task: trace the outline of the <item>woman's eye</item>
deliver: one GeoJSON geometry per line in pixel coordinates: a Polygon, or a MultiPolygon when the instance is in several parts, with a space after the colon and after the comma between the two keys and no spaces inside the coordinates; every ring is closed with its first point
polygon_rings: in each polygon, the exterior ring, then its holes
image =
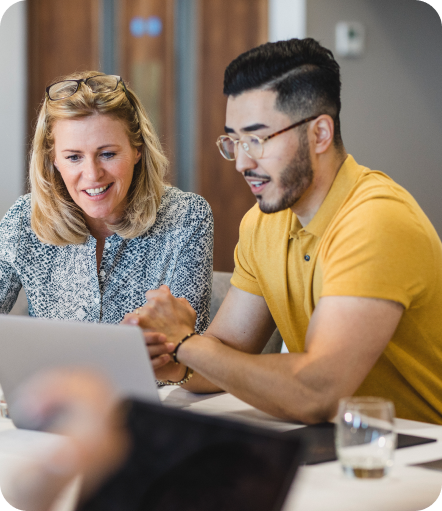
{"type": "Polygon", "coordinates": [[[104,152],[106,153],[102,153],[102,156],[106,159],[110,159],[115,156],[115,153],[113,152],[104,152]]]}
{"type": "Polygon", "coordinates": [[[79,155],[73,154],[75,155],[70,155],[65,158],[69,160],[72,162],[76,162],[79,161],[80,158],[79,155]]]}

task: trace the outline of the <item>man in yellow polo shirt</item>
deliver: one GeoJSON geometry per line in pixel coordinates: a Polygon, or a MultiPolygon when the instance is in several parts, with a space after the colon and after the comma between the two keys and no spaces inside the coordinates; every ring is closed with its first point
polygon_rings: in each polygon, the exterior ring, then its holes
{"type": "Polygon", "coordinates": [[[275,416],[312,423],[333,417],[339,398],[353,394],[382,396],[394,400],[398,417],[442,423],[442,245],[432,225],[411,195],[384,174],[359,165],[346,153],[340,134],[340,68],[329,51],[310,39],[265,44],[239,56],[225,71],[224,93],[228,96],[225,134],[217,140],[222,156],[236,162],[236,170],[243,174],[258,202],[245,216],[241,225],[231,289],[212,324],[203,336],[193,335],[196,314],[184,300],[174,298],[166,286],[146,293],[148,304],[126,320],[163,334],[146,334],[146,340],[158,378],[173,381],[194,392],[215,392],[222,389],[275,416]],[[259,355],[276,325],[279,329],[290,354],[259,355]]]}

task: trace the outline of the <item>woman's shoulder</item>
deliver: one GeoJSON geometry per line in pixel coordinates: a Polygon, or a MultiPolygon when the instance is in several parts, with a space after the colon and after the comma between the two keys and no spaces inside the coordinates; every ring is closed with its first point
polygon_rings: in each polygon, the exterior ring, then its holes
{"type": "Polygon", "coordinates": [[[180,219],[197,220],[208,219],[206,220],[212,221],[212,212],[209,204],[204,198],[194,193],[182,191],[176,187],[166,186],[165,191],[162,198],[160,207],[158,211],[158,220],[163,218],[169,220],[173,218],[175,222],[180,219]]]}
{"type": "Polygon", "coordinates": [[[24,231],[30,231],[30,215],[31,209],[30,194],[27,194],[18,198],[14,204],[10,208],[0,222],[0,253],[4,255],[4,251],[8,252],[8,247],[16,246],[22,238],[24,231]]]}
{"type": "Polygon", "coordinates": [[[19,197],[15,202],[9,209],[1,221],[0,225],[8,225],[10,226],[17,225],[25,223],[29,223],[30,219],[31,211],[31,195],[30,193],[19,197]]]}

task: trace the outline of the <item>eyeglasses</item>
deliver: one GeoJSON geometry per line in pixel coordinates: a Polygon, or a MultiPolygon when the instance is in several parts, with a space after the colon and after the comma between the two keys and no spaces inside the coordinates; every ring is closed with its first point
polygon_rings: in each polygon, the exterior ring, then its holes
{"type": "Polygon", "coordinates": [[[275,133],[264,138],[263,139],[255,135],[244,135],[239,139],[236,140],[227,135],[223,135],[218,138],[216,143],[222,156],[231,162],[237,158],[238,150],[238,143],[240,145],[250,159],[260,159],[263,155],[264,147],[264,143],[274,137],[318,118],[319,115],[315,116],[309,117],[275,133]]]}
{"type": "Polygon", "coordinates": [[[46,93],[48,98],[53,101],[65,99],[75,94],[78,90],[82,82],[94,93],[101,93],[112,92],[116,90],[120,81],[122,84],[126,95],[130,102],[130,100],[127,94],[126,86],[120,76],[112,75],[98,75],[83,79],[73,80],[75,79],[61,81],[50,85],[46,88],[46,93]]]}

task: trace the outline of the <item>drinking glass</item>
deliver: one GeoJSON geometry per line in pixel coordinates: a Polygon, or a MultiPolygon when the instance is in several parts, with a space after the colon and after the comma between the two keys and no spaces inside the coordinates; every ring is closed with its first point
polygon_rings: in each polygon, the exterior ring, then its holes
{"type": "Polygon", "coordinates": [[[373,397],[356,397],[340,399],[337,420],[335,428],[335,439],[337,455],[344,472],[348,477],[365,478],[380,478],[387,474],[393,465],[393,458],[396,445],[396,434],[394,430],[394,406],[392,402],[381,398],[373,397]]]}
{"type": "Polygon", "coordinates": [[[9,418],[8,406],[7,405],[1,386],[0,387],[0,417],[5,418],[9,418]]]}

